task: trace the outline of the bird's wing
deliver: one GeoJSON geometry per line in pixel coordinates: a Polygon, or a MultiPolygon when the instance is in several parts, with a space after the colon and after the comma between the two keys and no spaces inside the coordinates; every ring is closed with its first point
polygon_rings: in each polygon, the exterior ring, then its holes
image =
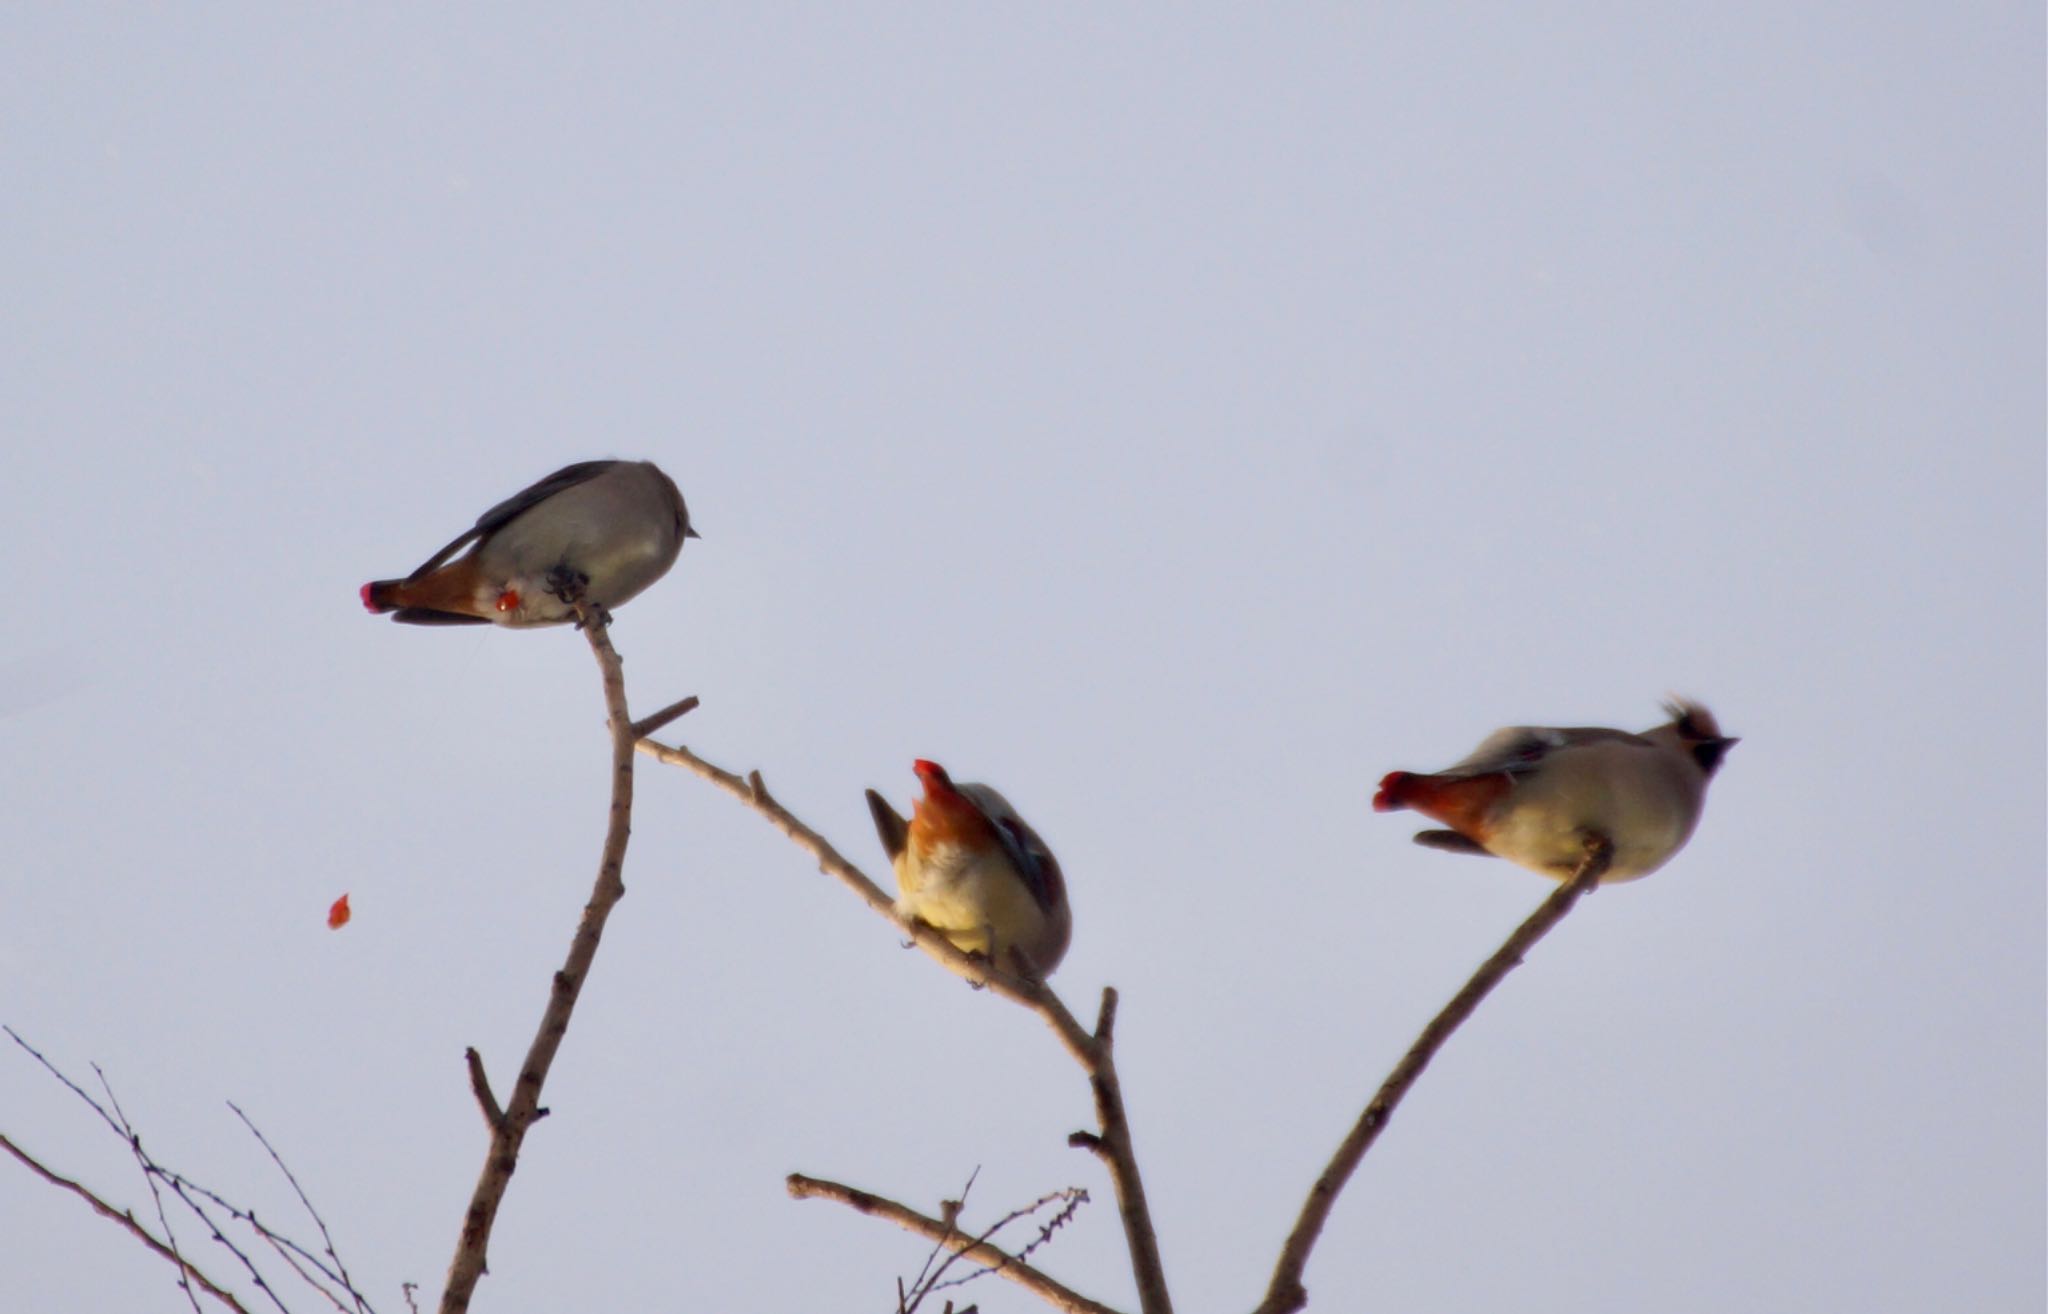
{"type": "Polygon", "coordinates": [[[414,571],[407,579],[416,580],[436,569],[467,544],[501,528],[521,514],[555,495],[598,476],[618,464],[617,460],[607,459],[571,464],[536,482],[485,511],[471,528],[453,540],[414,571]]]}
{"type": "Polygon", "coordinates": [[[1597,727],[1563,728],[1519,726],[1504,728],[1487,737],[1472,753],[1439,775],[1462,778],[1501,773],[1513,776],[1532,772],[1547,758],[1560,751],[1593,743],[1618,742],[1652,747],[1650,741],[1629,732],[1597,727]]]}
{"type": "Polygon", "coordinates": [[[1041,908],[1050,912],[1064,896],[1063,875],[1056,859],[1040,836],[1024,821],[998,792],[985,785],[968,784],[956,786],[989,820],[1000,844],[1041,908]]]}

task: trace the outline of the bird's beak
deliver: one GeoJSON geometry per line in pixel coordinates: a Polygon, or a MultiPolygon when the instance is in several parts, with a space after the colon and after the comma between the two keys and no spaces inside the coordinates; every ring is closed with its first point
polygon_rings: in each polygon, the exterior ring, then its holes
{"type": "Polygon", "coordinates": [[[701,539],[702,535],[698,533],[694,527],[686,526],[683,532],[683,537],[687,539],[701,539]]]}

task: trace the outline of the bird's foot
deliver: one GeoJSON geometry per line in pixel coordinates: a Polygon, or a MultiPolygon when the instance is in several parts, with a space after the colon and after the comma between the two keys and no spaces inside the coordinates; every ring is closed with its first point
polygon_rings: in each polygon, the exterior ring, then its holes
{"type": "Polygon", "coordinates": [[[584,599],[590,581],[588,575],[564,566],[557,566],[545,576],[544,583],[549,593],[566,604],[584,599]]]}
{"type": "MultiPolygon", "coordinates": [[[[549,593],[566,605],[573,608],[578,602],[582,602],[592,618],[599,624],[608,628],[612,620],[608,609],[589,600],[587,594],[590,581],[587,574],[558,566],[545,577],[545,585],[549,593]]],[[[580,616],[575,623],[577,629],[584,629],[584,621],[580,616]]]]}
{"type": "MultiPolygon", "coordinates": [[[[1583,830],[1580,834],[1584,857],[1581,863],[1575,864],[1572,872],[1566,873],[1568,877],[1590,865],[1598,866],[1602,879],[1612,860],[1614,847],[1612,840],[1605,835],[1591,830],[1583,830]]],[[[1599,878],[1584,891],[1589,894],[1599,889],[1599,878]]]]}

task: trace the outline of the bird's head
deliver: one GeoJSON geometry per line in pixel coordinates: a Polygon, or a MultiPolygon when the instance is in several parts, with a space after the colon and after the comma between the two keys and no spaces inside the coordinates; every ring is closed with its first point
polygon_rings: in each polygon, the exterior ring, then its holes
{"type": "Polygon", "coordinates": [[[1668,733],[1688,754],[1698,766],[1703,776],[1711,778],[1719,768],[1728,749],[1740,742],[1738,738],[1722,735],[1713,714],[1702,705],[1688,700],[1675,698],[1664,705],[1673,718],[1669,726],[1659,728],[1668,733]]]}
{"type": "Polygon", "coordinates": [[[910,826],[911,843],[922,850],[938,844],[948,843],[979,847],[994,840],[989,820],[975,803],[955,787],[948,773],[941,765],[926,759],[916,759],[912,767],[924,787],[924,795],[915,801],[910,826]]]}

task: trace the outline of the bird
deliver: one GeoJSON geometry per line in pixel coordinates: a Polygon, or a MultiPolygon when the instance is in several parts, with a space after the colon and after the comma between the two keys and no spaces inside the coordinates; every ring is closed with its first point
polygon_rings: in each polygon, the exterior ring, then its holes
{"type": "Polygon", "coordinates": [[[1043,840],[998,791],[982,783],[954,783],[944,767],[920,758],[912,766],[925,790],[908,822],[875,790],[865,792],[880,840],[893,865],[900,894],[895,906],[900,918],[935,928],[964,953],[983,956],[993,963],[1008,965],[1013,954],[1041,976],[1050,974],[1067,951],[1072,920],[1060,866],[1043,840]]]}
{"type": "Polygon", "coordinates": [[[1710,711],[1698,704],[1677,699],[1664,705],[1672,721],[1637,734],[1608,728],[1506,727],[1491,734],[1466,758],[1438,774],[1393,771],[1384,777],[1372,802],[1376,812],[1411,808],[1450,828],[1418,832],[1414,842],[1446,851],[1493,855],[1559,880],[1571,876],[1585,857],[1589,838],[1603,837],[1614,846],[1604,883],[1634,880],[1658,870],[1687,843],[1701,814],[1706,788],[1737,739],[1723,735],[1710,711]]]}
{"type": "Polygon", "coordinates": [[[486,510],[472,526],[403,579],[377,580],[361,586],[360,597],[367,610],[405,623],[429,625],[492,623],[517,628],[551,625],[576,619],[568,598],[579,595],[608,620],[609,610],[636,596],[672,568],[685,539],[700,537],[690,524],[684,500],[673,481],[651,462],[596,460],[570,464],[486,510]]]}

